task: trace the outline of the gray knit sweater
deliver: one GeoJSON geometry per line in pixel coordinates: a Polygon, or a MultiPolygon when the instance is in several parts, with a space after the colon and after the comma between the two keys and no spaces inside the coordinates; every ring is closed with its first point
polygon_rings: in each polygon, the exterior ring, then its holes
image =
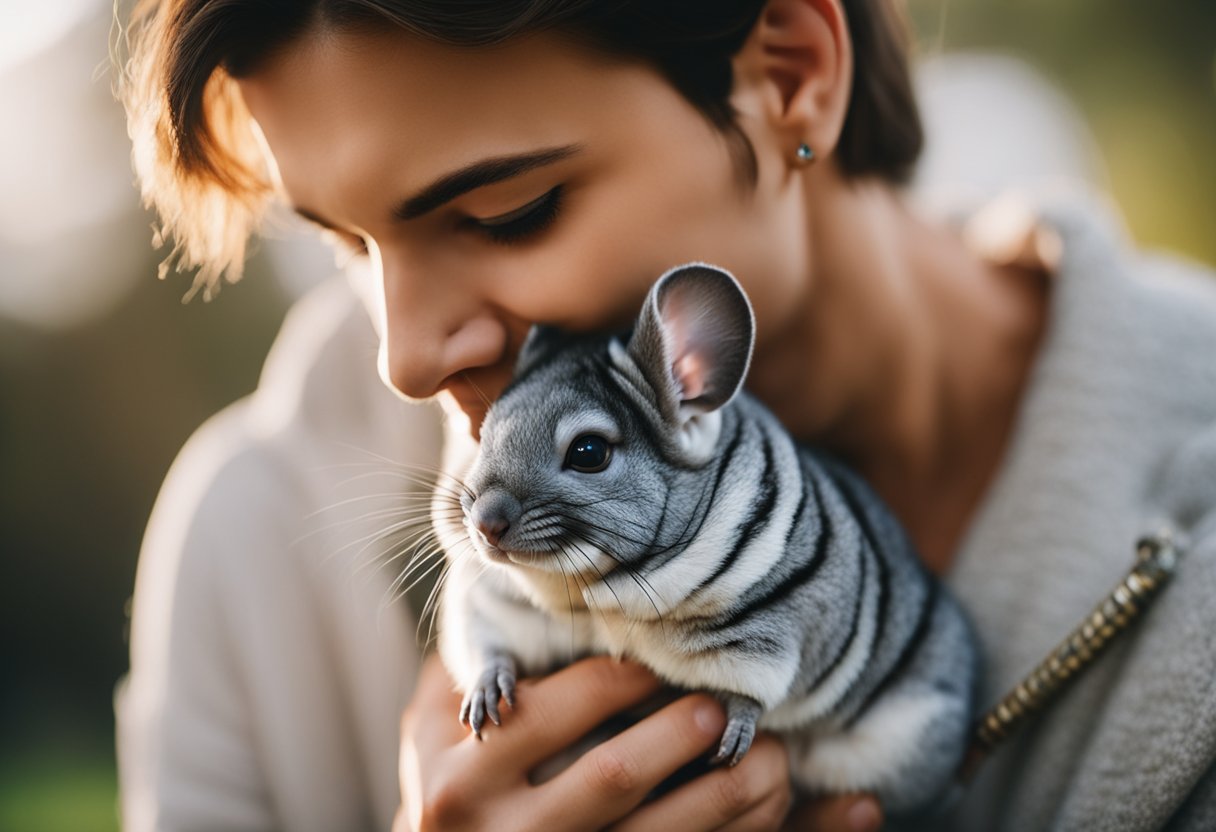
{"type": "Polygon", "coordinates": [[[1053,706],[996,752],[955,811],[949,827],[961,830],[1216,830],[1216,277],[1198,266],[1131,250],[1119,227],[1094,203],[1072,199],[1041,204],[1038,213],[1063,239],[1063,258],[1052,284],[1048,327],[1002,470],[965,540],[948,580],[972,614],[988,657],[982,703],[992,704],[1039,662],[1130,568],[1137,537],[1167,522],[1190,537],[1190,547],[1174,579],[1132,631],[1117,641],[1053,706]]]}

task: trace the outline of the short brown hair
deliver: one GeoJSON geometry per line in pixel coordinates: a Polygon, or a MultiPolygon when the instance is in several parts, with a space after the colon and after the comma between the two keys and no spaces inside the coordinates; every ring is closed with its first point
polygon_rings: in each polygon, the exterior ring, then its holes
{"type": "MultiPolygon", "coordinates": [[[[755,180],[755,155],[738,126],[728,100],[733,80],[731,59],[744,44],[767,0],[692,0],[656,3],[651,0],[485,0],[455,4],[447,0],[141,0],[132,17],[129,59],[120,78],[119,93],[126,108],[143,199],[160,214],[155,244],[173,239],[173,248],[160,273],[199,267],[194,286],[209,294],[224,276],[236,281],[243,266],[248,238],[260,222],[272,194],[263,153],[233,80],[253,71],[269,52],[318,24],[340,27],[398,26],[418,36],[451,45],[480,46],[543,30],[565,31],[611,53],[650,62],[713,124],[727,135],[743,178],[755,180]]],[[[854,75],[849,106],[836,159],[846,176],[876,175],[897,184],[908,180],[924,139],[909,74],[907,25],[896,0],[842,0],[854,49],[854,75]]]]}

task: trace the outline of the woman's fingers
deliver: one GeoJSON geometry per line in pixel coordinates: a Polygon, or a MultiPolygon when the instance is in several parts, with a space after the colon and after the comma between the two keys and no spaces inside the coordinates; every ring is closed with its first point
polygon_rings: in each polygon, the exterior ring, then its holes
{"type": "MultiPolygon", "coordinates": [[[[536,828],[556,828],[559,820],[564,828],[598,828],[629,813],[662,781],[685,764],[707,753],[719,740],[726,724],[722,707],[706,695],[691,695],[682,698],[587,752],[565,771],[538,789],[547,796],[545,804],[566,807],[561,819],[538,817],[536,828]]],[[[688,825],[678,824],[675,828],[686,829],[688,825]]]]}
{"type": "Polygon", "coordinates": [[[883,822],[883,815],[877,799],[870,795],[860,794],[852,794],[818,799],[800,807],[783,828],[788,832],[878,832],[883,822]]]}
{"type": "Polygon", "coordinates": [[[783,744],[771,735],[761,733],[742,761],[735,767],[718,767],[654,802],[641,807],[612,827],[613,832],[659,832],[713,830],[740,832],[747,830],[777,830],[788,812],[791,801],[787,756],[783,744]]]}
{"type": "Polygon", "coordinates": [[[412,702],[403,719],[407,721],[422,714],[410,728],[417,744],[422,747],[448,747],[466,740],[479,746],[472,750],[483,759],[509,760],[511,769],[524,772],[562,751],[614,714],[645,701],[659,690],[661,684],[652,673],[636,663],[617,661],[604,656],[583,660],[540,680],[522,680],[515,690],[515,705],[502,710],[502,726],[484,725],[480,743],[458,719],[461,697],[453,691],[453,684],[437,657],[433,656],[424,663],[412,702]]]}
{"type": "Polygon", "coordinates": [[[516,687],[515,707],[502,712],[502,726],[487,725],[483,728],[480,752],[509,758],[513,767],[528,770],[565,749],[613,715],[647,700],[659,690],[661,684],[651,672],[634,663],[617,661],[605,656],[580,661],[552,675],[536,681],[523,681],[516,687]]]}

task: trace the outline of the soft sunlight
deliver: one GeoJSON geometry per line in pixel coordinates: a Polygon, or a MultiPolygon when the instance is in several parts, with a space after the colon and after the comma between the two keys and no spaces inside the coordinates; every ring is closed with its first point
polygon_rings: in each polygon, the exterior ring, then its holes
{"type": "Polygon", "coordinates": [[[0,73],[51,45],[85,17],[85,16],[107,6],[97,0],[46,0],[32,3],[27,0],[0,0],[0,73]]]}
{"type": "Polygon", "coordinates": [[[0,149],[0,237],[0,317],[52,330],[74,326],[106,315],[147,272],[149,233],[134,190],[121,108],[112,98],[107,49],[111,9],[107,0],[56,0],[45,2],[3,1],[0,24],[0,149]]]}

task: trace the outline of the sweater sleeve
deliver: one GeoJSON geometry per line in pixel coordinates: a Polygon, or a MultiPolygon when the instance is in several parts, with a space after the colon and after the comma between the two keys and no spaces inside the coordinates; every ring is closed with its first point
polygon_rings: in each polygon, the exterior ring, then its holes
{"type": "Polygon", "coordinates": [[[192,439],[175,463],[159,494],[142,546],[132,607],[131,668],[116,694],[117,746],[122,787],[124,827],[136,831],[158,829],[274,829],[277,824],[253,735],[247,698],[254,680],[240,677],[258,668],[250,643],[236,636],[233,619],[240,616],[234,591],[280,592],[282,584],[254,587],[233,566],[275,546],[266,527],[247,516],[231,516],[228,510],[237,497],[229,488],[262,490],[270,473],[252,449],[240,447],[239,405],[213,420],[192,439]]]}
{"type": "Polygon", "coordinates": [[[240,403],[212,420],[183,448],[158,497],[141,553],[132,610],[131,670],[116,694],[117,735],[124,827],[129,830],[363,829],[384,827],[396,804],[396,726],[416,662],[403,605],[384,609],[384,591],[350,579],[350,571],[301,522],[313,507],[301,490],[305,487],[275,447],[248,429],[245,406],[240,403]]]}
{"type": "Polygon", "coordinates": [[[1216,827],[1216,764],[1213,764],[1195,785],[1189,794],[1184,804],[1178,809],[1165,827],[1166,832],[1208,832],[1216,827]]]}
{"type": "Polygon", "coordinates": [[[440,446],[439,422],[434,410],[402,402],[386,390],[368,359],[377,343],[366,312],[340,278],[320,287],[293,307],[272,349],[255,394],[211,418],[186,444],[166,477],[145,533],[132,603],[130,672],[116,690],[117,753],[125,830],[348,830],[388,828],[400,801],[397,772],[400,714],[411,693],[419,658],[410,609],[391,586],[401,551],[388,535],[420,497],[402,495],[411,478],[400,473],[435,464],[440,446]]]}

